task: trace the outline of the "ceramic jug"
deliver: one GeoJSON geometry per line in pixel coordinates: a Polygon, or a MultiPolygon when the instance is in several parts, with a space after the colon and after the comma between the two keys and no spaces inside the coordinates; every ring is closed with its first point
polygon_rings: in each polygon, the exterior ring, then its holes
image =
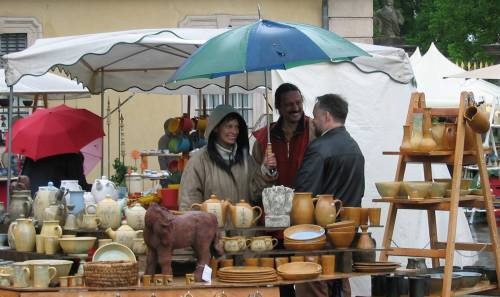
{"type": "Polygon", "coordinates": [[[407,152],[412,150],[411,137],[411,126],[409,125],[404,125],[403,128],[403,141],[400,147],[400,151],[403,152],[407,152]]]}
{"type": "Polygon", "coordinates": [[[373,239],[371,238],[370,233],[367,232],[368,226],[364,225],[361,226],[362,231],[360,235],[357,243],[356,248],[361,249],[373,249],[375,248],[375,244],[373,239]]]}
{"type": "Polygon", "coordinates": [[[11,224],[15,224],[12,228],[12,235],[15,245],[16,251],[23,252],[30,252],[34,251],[35,247],[35,237],[36,233],[35,228],[31,219],[20,218],[11,224]]]}
{"type": "Polygon", "coordinates": [[[311,200],[316,201],[315,213],[314,211],[315,216],[316,224],[324,227],[335,222],[336,218],[339,214],[342,206],[342,202],[340,200],[334,199],[333,195],[326,194],[322,195],[319,195],[311,200]]]}
{"type": "Polygon", "coordinates": [[[57,272],[56,268],[51,266],[48,265],[50,264],[35,264],[33,267],[33,287],[38,288],[46,288],[48,287],[51,280],[56,276],[57,272]]]}
{"type": "Polygon", "coordinates": [[[78,180],[61,180],[60,187],[61,191],[62,190],[68,191],[65,195],[66,203],[69,203],[70,201],[70,195],[69,191],[78,191],[82,191],[82,187],[78,184],[78,180]]]}
{"type": "Polygon", "coordinates": [[[102,176],[102,178],[100,179],[96,179],[93,184],[92,187],[91,192],[93,196],[97,204],[108,197],[114,200],[118,200],[118,190],[113,182],[110,181],[106,176],[102,176]]]}
{"type": "Polygon", "coordinates": [[[312,197],[312,193],[308,192],[296,192],[294,194],[293,203],[292,201],[291,220],[293,225],[304,224],[314,224],[314,207],[312,197]]]}
{"type": "Polygon", "coordinates": [[[48,221],[43,221],[42,230],[41,228],[40,235],[45,236],[54,236],[61,237],[63,232],[63,231],[60,225],[59,226],[59,221],[55,220],[46,220],[48,221]]]}
{"type": "Polygon", "coordinates": [[[246,244],[245,239],[239,236],[235,236],[237,237],[222,237],[221,239],[222,245],[225,251],[229,253],[233,253],[245,250],[246,248],[246,244]]]}
{"type": "Polygon", "coordinates": [[[80,228],[85,229],[90,229],[94,230],[99,228],[98,227],[100,226],[100,221],[98,217],[94,214],[84,214],[82,220],[83,221],[79,224],[80,228]]]}
{"type": "Polygon", "coordinates": [[[115,242],[117,242],[122,244],[132,249],[135,237],[136,238],[140,238],[140,235],[141,237],[143,231],[141,230],[136,231],[124,222],[124,224],[122,225],[115,231],[110,228],[105,229],[105,233],[115,242]]]}
{"type": "Polygon", "coordinates": [[[100,223],[99,229],[100,228],[105,230],[109,228],[115,229],[119,227],[121,222],[121,211],[120,204],[116,201],[108,194],[105,199],[101,200],[97,205],[88,205],[87,209],[92,206],[96,208],[96,214],[99,219],[100,223]]]}
{"type": "Polygon", "coordinates": [[[56,201],[57,197],[56,196],[59,190],[55,187],[54,187],[52,182],[48,182],[48,186],[41,186],[35,196],[33,207],[34,218],[36,222],[43,222],[45,213],[45,209],[50,205],[52,201],[56,201]]]}
{"type": "Polygon", "coordinates": [[[66,218],[64,227],[62,228],[65,230],[74,230],[78,229],[78,224],[76,216],[72,213],[71,213],[74,208],[74,205],[70,204],[68,204],[67,207],[68,210],[66,218]]]}
{"type": "Polygon", "coordinates": [[[240,202],[235,204],[234,206],[230,204],[229,205],[231,216],[231,220],[234,227],[239,228],[248,228],[255,224],[256,221],[261,217],[262,213],[262,209],[258,206],[253,207],[249,204],[243,200],[240,200],[240,202]],[[257,210],[258,214],[255,218],[254,216],[254,210],[257,210]]]}
{"type": "Polygon", "coordinates": [[[10,221],[14,221],[21,217],[29,217],[31,212],[33,200],[32,201],[31,196],[26,193],[17,193],[21,191],[14,191],[13,195],[11,197],[11,202],[9,206],[9,217],[10,221]]]}
{"type": "Polygon", "coordinates": [[[127,188],[128,193],[132,194],[135,193],[142,193],[143,191],[143,180],[140,174],[136,172],[131,172],[133,173],[127,174],[125,176],[125,181],[127,188]]]}
{"type": "Polygon", "coordinates": [[[218,226],[220,227],[224,227],[226,222],[226,213],[229,202],[224,200],[219,200],[216,195],[212,194],[209,199],[205,200],[202,204],[195,203],[191,205],[191,208],[197,208],[202,211],[214,214],[217,218],[218,226]]]}
{"type": "Polygon", "coordinates": [[[140,230],[144,229],[145,225],[145,217],[146,209],[139,203],[135,203],[133,206],[125,209],[125,214],[127,222],[130,227],[135,230],[140,230]]]}
{"type": "Polygon", "coordinates": [[[423,127],[423,137],[419,145],[419,151],[424,152],[428,152],[432,151],[436,147],[436,143],[433,138],[432,135],[432,127],[431,108],[425,108],[424,110],[423,127]]]}

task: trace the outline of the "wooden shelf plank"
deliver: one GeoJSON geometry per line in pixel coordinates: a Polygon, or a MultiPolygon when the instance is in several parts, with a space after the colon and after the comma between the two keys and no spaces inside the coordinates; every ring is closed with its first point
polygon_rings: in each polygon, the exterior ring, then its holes
{"type": "MultiPolygon", "coordinates": [[[[397,209],[413,209],[436,210],[449,210],[450,202],[450,198],[437,198],[418,200],[407,199],[389,198],[382,198],[378,199],[373,199],[372,202],[379,202],[390,203],[394,204],[397,209]]],[[[480,206],[484,200],[482,196],[468,195],[460,197],[459,206],[462,207],[471,207],[480,206]]]]}
{"type": "MultiPolygon", "coordinates": [[[[487,291],[496,289],[497,288],[497,284],[490,284],[489,281],[481,281],[475,286],[471,288],[465,288],[451,292],[451,296],[459,296],[470,295],[475,293],[487,291]]],[[[441,296],[441,294],[435,295],[433,294],[429,295],[433,297],[436,296],[441,296]]]]}
{"type": "Polygon", "coordinates": [[[392,250],[388,251],[387,252],[388,255],[395,256],[418,257],[437,258],[445,258],[446,250],[444,249],[428,249],[408,248],[392,248],[392,250]]]}

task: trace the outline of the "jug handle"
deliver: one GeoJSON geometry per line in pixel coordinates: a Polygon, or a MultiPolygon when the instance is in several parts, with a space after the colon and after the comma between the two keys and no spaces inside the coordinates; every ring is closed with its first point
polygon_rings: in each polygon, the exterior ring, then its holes
{"type": "Polygon", "coordinates": [[[272,241],[273,248],[275,248],[276,247],[278,243],[278,239],[276,238],[272,238],[271,242],[272,241]]]}
{"type": "Polygon", "coordinates": [[[56,230],[59,237],[61,237],[63,232],[62,228],[60,228],[62,227],[58,225],[54,227],[54,230],[56,230]]]}
{"type": "Polygon", "coordinates": [[[137,230],[136,233],[136,238],[140,238],[139,235],[142,234],[143,234],[143,230],[137,230]]]}
{"type": "Polygon", "coordinates": [[[248,238],[245,240],[246,246],[248,248],[250,248],[251,247],[252,239],[248,238]]]}
{"type": "Polygon", "coordinates": [[[90,207],[94,207],[97,211],[97,205],[95,204],[89,204],[85,206],[85,214],[89,214],[88,212],[88,208],[90,207]]]}
{"type": "Polygon", "coordinates": [[[313,198],[312,199],[313,204],[315,202],[319,199],[319,197],[315,197],[313,198]]]}
{"type": "Polygon", "coordinates": [[[254,225],[262,215],[262,210],[259,206],[256,206],[252,207],[252,210],[257,209],[259,213],[257,217],[252,221],[252,225],[254,225]]]}
{"type": "Polygon", "coordinates": [[[338,203],[341,205],[336,209],[338,209],[336,213],[335,218],[340,214],[341,209],[343,205],[341,200],[335,200],[332,202],[332,206],[333,204],[336,208],[337,207],[336,204],[338,203]]]}
{"type": "Polygon", "coordinates": [[[13,221],[15,222],[11,223],[12,229],[11,235],[14,242],[15,242],[15,233],[14,235],[17,224],[17,222],[13,221]]]}
{"type": "Polygon", "coordinates": [[[97,217],[95,218],[96,224],[99,228],[101,224],[101,221],[99,217],[97,217]]]}
{"type": "Polygon", "coordinates": [[[28,201],[24,201],[23,204],[23,211],[26,218],[30,217],[29,216],[30,209],[29,208],[29,203],[28,201]]]}
{"type": "Polygon", "coordinates": [[[195,208],[193,207],[198,207],[199,209],[200,210],[201,210],[202,204],[197,203],[193,203],[191,206],[191,209],[195,208]]]}
{"type": "Polygon", "coordinates": [[[26,272],[24,276],[25,278],[25,282],[28,283],[30,282],[31,275],[30,270],[28,267],[24,267],[23,270],[24,271],[26,272]]]}
{"type": "Polygon", "coordinates": [[[51,266],[51,268],[50,266],[48,270],[49,272],[49,282],[56,276],[57,272],[56,268],[51,266]]]}

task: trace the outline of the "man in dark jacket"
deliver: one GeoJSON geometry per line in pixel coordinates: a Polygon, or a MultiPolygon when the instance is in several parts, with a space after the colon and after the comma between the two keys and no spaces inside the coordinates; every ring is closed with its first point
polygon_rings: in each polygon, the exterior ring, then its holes
{"type": "MultiPolygon", "coordinates": [[[[295,191],[300,192],[312,192],[314,196],[321,194],[332,194],[343,202],[343,206],[360,207],[362,198],[364,194],[364,157],[357,143],[346,130],[344,125],[348,112],[348,105],[346,101],[336,94],[327,94],[317,98],[317,102],[313,110],[315,131],[317,138],[308,147],[296,178],[295,191]]],[[[341,292],[342,290],[349,296],[350,287],[348,281],[344,282],[329,281],[325,282],[304,283],[296,286],[296,293],[297,297],[308,296],[346,296],[341,292]]]]}

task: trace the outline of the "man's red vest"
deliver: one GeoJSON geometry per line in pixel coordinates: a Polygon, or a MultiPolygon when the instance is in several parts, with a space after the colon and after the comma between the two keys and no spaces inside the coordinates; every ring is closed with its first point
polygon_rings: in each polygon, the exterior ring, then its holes
{"type": "MultiPolygon", "coordinates": [[[[309,126],[310,118],[304,116],[297,127],[291,140],[288,142],[285,137],[282,128],[281,130],[282,121],[281,117],[277,122],[271,124],[271,130],[270,134],[271,138],[272,148],[277,160],[278,184],[293,188],[295,182],[295,178],[304,156],[309,140],[309,126]]],[[[267,145],[267,126],[254,132],[254,135],[261,146],[262,151],[265,152],[267,145]]]]}

